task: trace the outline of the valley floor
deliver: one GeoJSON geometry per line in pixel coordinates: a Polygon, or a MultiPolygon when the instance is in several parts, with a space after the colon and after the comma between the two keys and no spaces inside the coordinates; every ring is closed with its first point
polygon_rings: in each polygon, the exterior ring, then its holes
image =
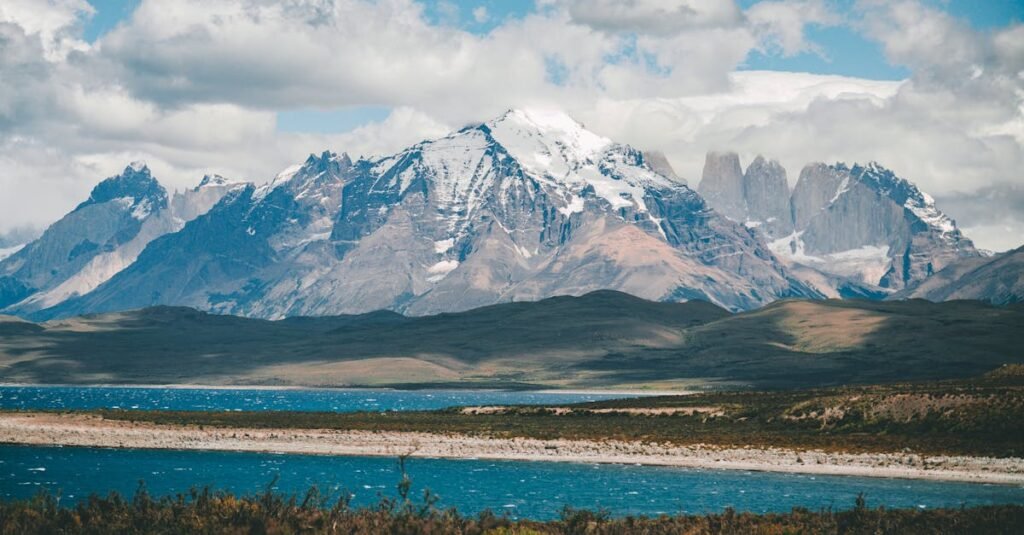
{"type": "Polygon", "coordinates": [[[512,437],[500,438],[452,433],[315,429],[258,428],[169,424],[105,418],[101,415],[84,413],[0,412],[0,443],[121,448],[215,450],[358,456],[411,456],[462,459],[485,459],[640,464],[712,469],[724,469],[942,480],[1024,485],[1024,458],[942,455],[921,455],[910,453],[856,453],[764,447],[730,447],[696,444],[687,445],[621,440],[585,440],[512,437]]]}

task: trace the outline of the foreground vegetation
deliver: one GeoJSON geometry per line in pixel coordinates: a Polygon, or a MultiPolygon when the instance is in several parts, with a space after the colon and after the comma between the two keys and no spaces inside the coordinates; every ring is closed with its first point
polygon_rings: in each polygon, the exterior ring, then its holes
{"type": "Polygon", "coordinates": [[[725,534],[774,533],[873,534],[883,533],[928,534],[1018,533],[1019,526],[1024,525],[1024,506],[1011,505],[956,509],[906,510],[870,509],[860,497],[851,511],[793,509],[790,513],[754,514],[727,510],[719,514],[612,518],[607,513],[565,509],[558,520],[544,522],[517,520],[487,512],[472,516],[435,508],[429,493],[420,504],[408,500],[408,479],[399,485],[400,499],[383,498],[376,507],[354,509],[345,496],[333,502],[313,488],[302,498],[271,493],[245,497],[204,489],[155,500],[141,487],[131,500],[114,493],[104,497],[92,496],[71,507],[61,507],[59,497],[43,493],[30,500],[0,502],[0,534],[59,533],[107,533],[130,534],[169,533],[240,533],[461,534],[525,535],[530,534],[725,534]]]}
{"type": "Polygon", "coordinates": [[[128,411],[118,410],[87,411],[109,419],[167,424],[224,427],[403,431],[549,439],[622,440],[680,444],[709,444],[733,447],[777,447],[853,452],[902,452],[908,450],[921,454],[968,455],[1011,457],[1024,456],[1024,366],[1007,366],[976,380],[966,381],[769,392],[718,392],[684,396],[661,396],[599,402],[561,407],[456,408],[438,411],[370,413],[128,411]]]}

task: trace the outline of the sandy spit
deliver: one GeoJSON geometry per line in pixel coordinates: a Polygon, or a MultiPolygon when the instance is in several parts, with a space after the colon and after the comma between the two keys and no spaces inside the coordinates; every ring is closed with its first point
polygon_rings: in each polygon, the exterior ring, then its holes
{"type": "Polygon", "coordinates": [[[106,420],[94,415],[38,413],[0,413],[0,444],[50,445],[156,449],[240,451],[349,456],[396,456],[409,454],[417,457],[659,465],[695,468],[938,480],[1024,485],[1024,459],[950,456],[924,456],[900,453],[874,454],[841,454],[819,451],[797,451],[775,448],[726,448],[702,445],[683,446],[619,441],[544,440],[521,438],[507,439],[423,433],[278,429],[206,428],[106,420]]]}

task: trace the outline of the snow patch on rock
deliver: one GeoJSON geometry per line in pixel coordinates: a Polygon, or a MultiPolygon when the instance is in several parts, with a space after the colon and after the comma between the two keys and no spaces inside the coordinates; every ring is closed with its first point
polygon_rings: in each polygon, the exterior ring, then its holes
{"type": "Polygon", "coordinates": [[[449,239],[439,240],[434,242],[434,247],[435,253],[439,254],[443,254],[450,250],[454,245],[454,238],[447,238],[449,239]]]}
{"type": "Polygon", "coordinates": [[[459,262],[456,260],[443,260],[429,267],[426,271],[432,275],[427,278],[427,282],[438,282],[442,280],[459,266],[459,262]]]}
{"type": "Polygon", "coordinates": [[[12,247],[0,248],[0,261],[16,253],[26,246],[26,244],[20,244],[12,247]]]}

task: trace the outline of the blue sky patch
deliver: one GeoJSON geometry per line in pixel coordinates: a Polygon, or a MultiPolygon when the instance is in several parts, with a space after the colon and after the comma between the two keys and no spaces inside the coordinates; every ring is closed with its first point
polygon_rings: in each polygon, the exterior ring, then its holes
{"type": "MultiPolygon", "coordinates": [[[[806,29],[806,38],[820,48],[820,52],[805,52],[787,57],[776,51],[753,51],[739,67],[743,70],[769,70],[838,75],[879,80],[898,80],[907,78],[911,73],[907,68],[889,63],[880,44],[864,37],[850,24],[834,26],[809,25],[806,29]]],[[[536,11],[535,0],[415,0],[424,6],[424,17],[433,24],[458,28],[477,35],[485,35],[511,20],[521,19],[536,11]]],[[[390,112],[390,107],[365,106],[330,110],[308,109],[278,112],[277,129],[284,132],[337,133],[349,131],[368,122],[384,120],[390,112]]],[[[923,0],[926,4],[944,10],[980,31],[990,31],[1020,21],[1024,15],[1024,0],[923,0]]],[[[83,23],[84,38],[89,42],[94,42],[129,18],[141,0],[89,0],[96,13],[83,23]]],[[[564,84],[569,74],[566,66],[555,58],[546,60],[548,80],[557,85],[564,84]]],[[[852,21],[858,17],[854,0],[833,0],[830,5],[852,21]]],[[[739,0],[738,4],[745,9],[755,4],[758,0],[739,0]]],[[[619,60],[631,51],[624,50],[617,56],[608,57],[609,63],[619,60]]],[[[649,58],[643,58],[653,71],[658,66],[649,58]]]]}
{"type": "Polygon", "coordinates": [[[530,13],[534,12],[535,4],[533,0],[416,0],[424,6],[426,19],[434,24],[441,25],[453,26],[478,35],[484,35],[511,19],[521,19],[530,13]]]}
{"type": "Polygon", "coordinates": [[[277,113],[277,130],[281,132],[338,133],[348,132],[364,124],[382,121],[390,114],[391,108],[383,106],[362,106],[331,110],[309,109],[282,111],[277,113]]]}
{"type": "Polygon", "coordinates": [[[824,27],[811,25],[805,29],[807,39],[821,48],[821,54],[809,51],[787,57],[773,53],[752,52],[740,67],[741,70],[772,70],[837,75],[878,80],[901,80],[910,76],[910,71],[904,67],[890,64],[885,57],[881,44],[865,38],[848,26],[836,26],[824,27]]]}
{"type": "Polygon", "coordinates": [[[94,15],[85,22],[83,31],[85,41],[92,43],[114,28],[121,22],[129,18],[139,4],[141,0],[89,0],[95,11],[94,15]]]}

